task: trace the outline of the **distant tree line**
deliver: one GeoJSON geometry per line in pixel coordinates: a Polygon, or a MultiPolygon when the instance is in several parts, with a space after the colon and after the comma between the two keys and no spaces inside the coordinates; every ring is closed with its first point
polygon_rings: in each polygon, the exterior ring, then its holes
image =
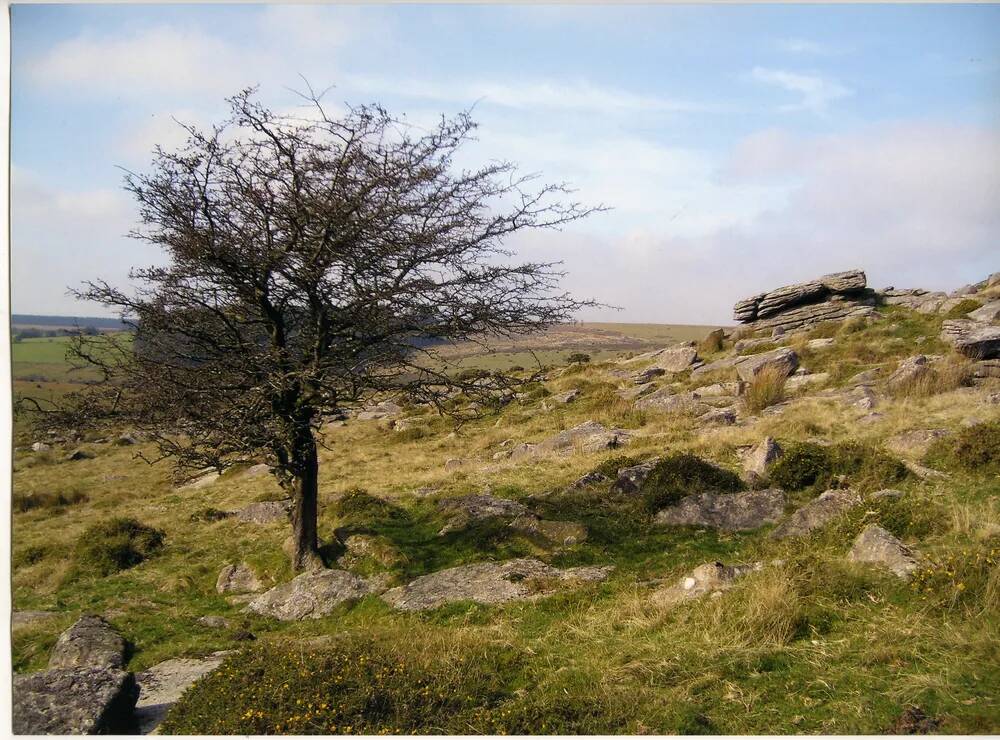
{"type": "Polygon", "coordinates": [[[46,338],[73,336],[96,336],[101,332],[96,327],[92,326],[52,329],[27,328],[16,330],[13,335],[13,342],[19,342],[25,339],[46,338]]]}

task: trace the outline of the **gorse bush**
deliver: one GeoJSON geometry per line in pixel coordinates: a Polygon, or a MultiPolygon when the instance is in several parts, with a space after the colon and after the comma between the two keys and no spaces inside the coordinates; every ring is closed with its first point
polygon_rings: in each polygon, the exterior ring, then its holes
{"type": "Polygon", "coordinates": [[[312,649],[296,646],[260,645],[231,657],[218,670],[201,680],[173,707],[159,731],[166,734],[264,735],[269,734],[451,734],[488,733],[503,729],[496,706],[512,694],[512,680],[518,673],[519,656],[509,646],[493,644],[418,652],[416,643],[383,645],[380,641],[344,634],[331,643],[312,649]]]}
{"type": "Polygon", "coordinates": [[[580,364],[589,363],[591,359],[590,355],[585,353],[578,352],[568,355],[567,362],[571,364],[580,364]]]}
{"type": "Polygon", "coordinates": [[[88,527],[79,538],[74,553],[74,561],[70,577],[89,576],[107,576],[132,567],[154,555],[163,547],[164,533],[130,518],[117,518],[88,527]]]}
{"type": "Polygon", "coordinates": [[[841,484],[854,487],[863,492],[886,488],[907,478],[910,474],[903,463],[877,446],[854,442],[848,442],[827,446],[806,442],[788,443],[782,457],[777,460],[769,472],[770,481],[775,485],[790,490],[800,490],[810,488],[820,491],[841,484]]]}
{"type": "Polygon", "coordinates": [[[1000,421],[993,421],[964,428],[952,437],[946,437],[936,440],[928,450],[925,460],[930,464],[948,468],[955,468],[966,471],[996,474],[1000,473],[1000,421]]]}
{"type": "Polygon", "coordinates": [[[706,491],[731,492],[740,490],[745,486],[737,474],[689,453],[671,453],[657,463],[641,486],[641,492],[646,510],[653,512],[676,503],[685,496],[706,491]]]}

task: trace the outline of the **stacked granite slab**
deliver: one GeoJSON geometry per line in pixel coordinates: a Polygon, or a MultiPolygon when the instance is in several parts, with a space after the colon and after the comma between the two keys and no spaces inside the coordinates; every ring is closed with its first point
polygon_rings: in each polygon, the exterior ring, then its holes
{"type": "Polygon", "coordinates": [[[734,319],[754,330],[769,329],[793,330],[830,320],[841,320],[857,316],[868,316],[873,313],[876,300],[874,292],[868,289],[865,273],[861,270],[850,270],[825,276],[808,282],[785,286],[738,301],[734,307],[734,319]]]}

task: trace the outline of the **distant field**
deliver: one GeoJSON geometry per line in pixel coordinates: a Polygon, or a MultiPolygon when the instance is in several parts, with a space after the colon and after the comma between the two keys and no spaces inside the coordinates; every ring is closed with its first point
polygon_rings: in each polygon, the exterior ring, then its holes
{"type": "Polygon", "coordinates": [[[70,337],[29,338],[12,344],[13,379],[15,384],[15,390],[20,390],[19,386],[26,383],[33,387],[40,383],[72,384],[95,378],[96,374],[91,370],[74,370],[66,356],[69,345],[70,337]]]}

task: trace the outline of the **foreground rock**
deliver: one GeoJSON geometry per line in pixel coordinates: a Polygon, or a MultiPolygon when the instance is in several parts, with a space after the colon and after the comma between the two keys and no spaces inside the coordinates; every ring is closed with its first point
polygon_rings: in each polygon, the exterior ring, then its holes
{"type": "Polygon", "coordinates": [[[828,490],[797,510],[784,522],[773,530],[771,537],[778,539],[804,536],[822,527],[845,511],[861,502],[860,496],[849,490],[828,490]]]}
{"type": "Polygon", "coordinates": [[[183,693],[198,680],[218,668],[230,651],[222,651],[205,658],[183,658],[171,659],[155,665],[136,676],[140,689],[138,700],[135,706],[135,721],[140,734],[149,734],[161,723],[172,705],[178,701],[183,693]]]}
{"type": "Polygon", "coordinates": [[[81,667],[113,669],[121,669],[125,663],[126,642],[119,632],[99,616],[85,615],[60,635],[51,653],[48,665],[48,669],[61,669],[81,667]]]}
{"type": "Polygon", "coordinates": [[[944,322],[941,336],[942,340],[953,345],[957,351],[973,359],[982,360],[1000,357],[1000,325],[990,324],[967,320],[950,320],[944,322]]]}
{"type": "Polygon", "coordinates": [[[657,524],[705,526],[725,531],[742,531],[751,530],[779,520],[783,513],[786,499],[783,491],[779,489],[726,494],[704,493],[687,496],[677,504],[662,510],[656,514],[655,520],[657,524]]]}
{"type": "Polygon", "coordinates": [[[711,562],[699,566],[678,581],[675,585],[655,591],[651,598],[654,603],[663,606],[667,606],[701,597],[707,594],[714,596],[731,588],[737,580],[750,573],[761,569],[761,563],[731,565],[727,566],[720,562],[711,562]]]}
{"type": "Polygon", "coordinates": [[[250,601],[247,608],[251,612],[285,621],[320,618],[329,614],[342,604],[352,602],[362,598],[373,591],[372,587],[365,579],[343,570],[320,570],[302,574],[288,582],[275,587],[250,601]]]}
{"type": "Polygon", "coordinates": [[[875,525],[869,525],[857,536],[848,555],[848,561],[873,564],[887,569],[903,580],[907,580],[919,566],[915,553],[885,529],[875,525]]]}
{"type": "Polygon", "coordinates": [[[526,558],[497,563],[482,563],[456,567],[419,577],[409,584],[386,591],[382,597],[388,604],[400,610],[409,611],[432,609],[453,602],[470,600],[481,604],[494,605],[519,600],[532,600],[552,594],[563,584],[602,581],[610,574],[612,567],[583,567],[561,570],[534,559],[526,558]]]}
{"type": "Polygon", "coordinates": [[[112,668],[77,667],[50,670],[13,676],[12,716],[14,733],[20,735],[47,735],[126,734],[134,731],[133,709],[140,693],[133,674],[112,668]]]}

